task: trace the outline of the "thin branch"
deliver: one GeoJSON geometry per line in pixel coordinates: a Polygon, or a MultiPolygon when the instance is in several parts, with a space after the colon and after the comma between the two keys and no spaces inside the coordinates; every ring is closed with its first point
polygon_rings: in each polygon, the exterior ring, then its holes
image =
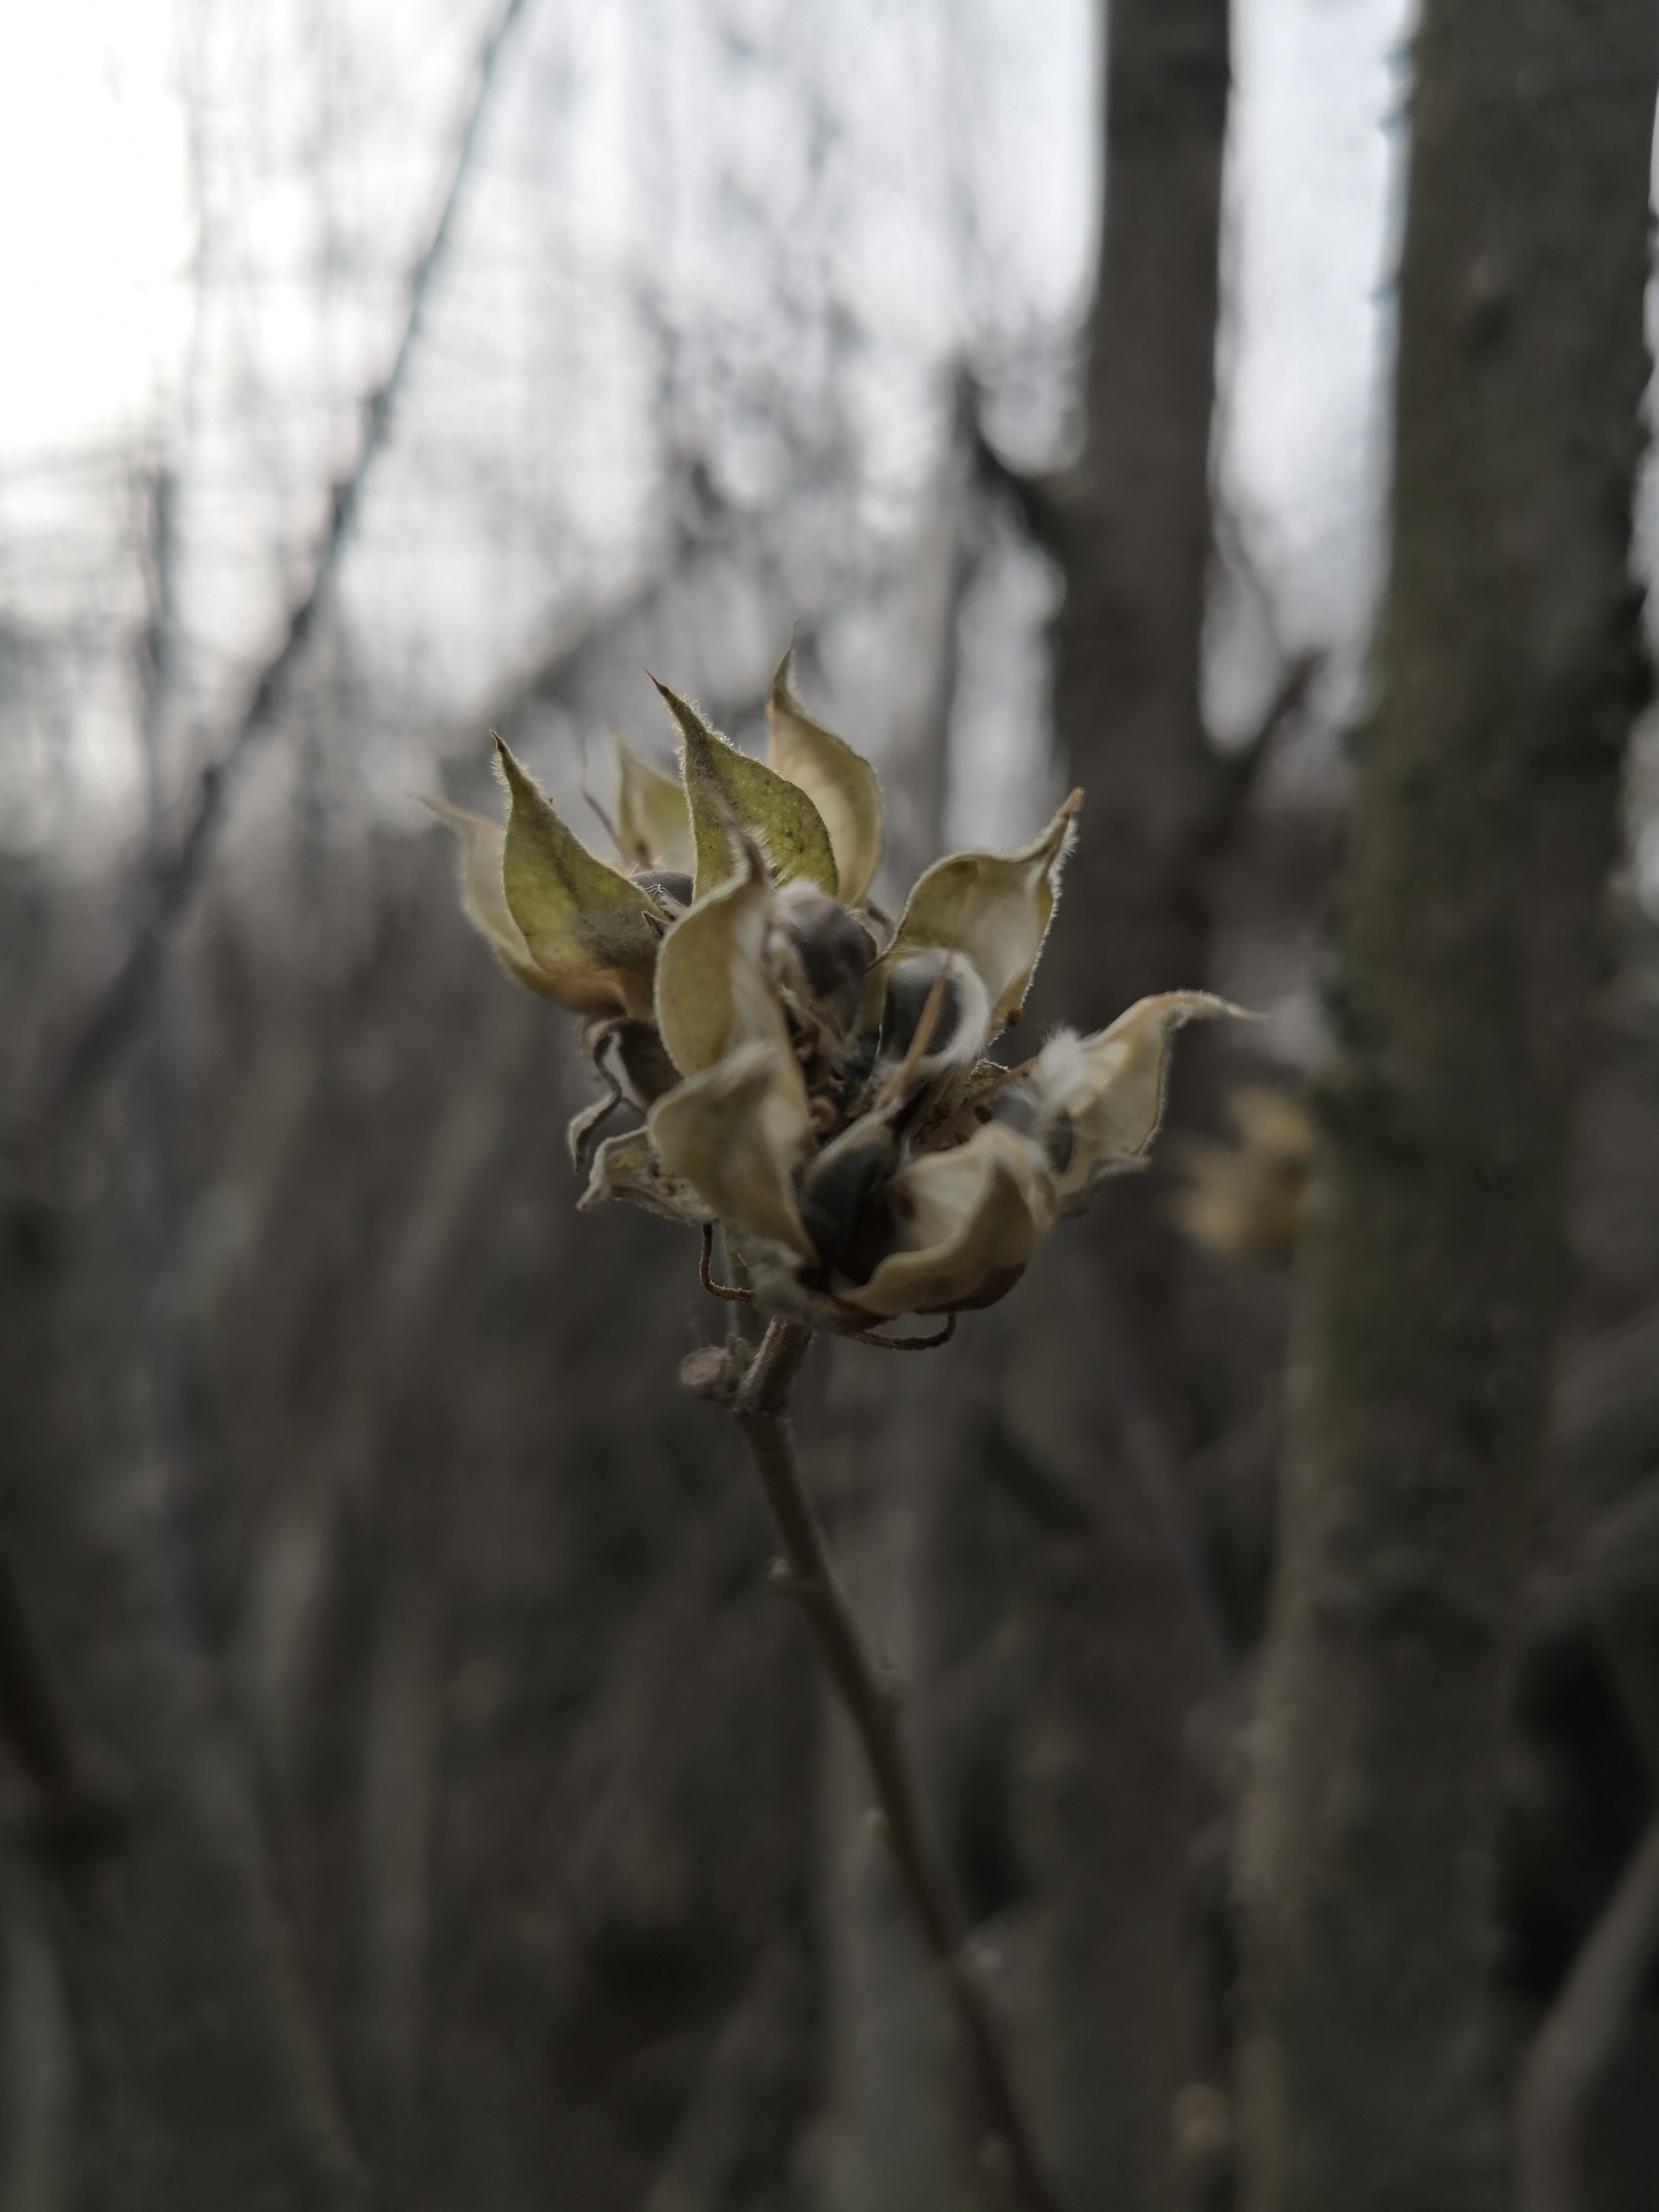
{"type": "Polygon", "coordinates": [[[1031,540],[1063,562],[1079,527],[1066,502],[1066,477],[1060,475],[1027,473],[1018,470],[1001,455],[985,435],[980,415],[980,395],[975,392],[967,426],[976,480],[987,489],[1001,494],[1012,506],[1031,540]]]}
{"type": "Polygon", "coordinates": [[[418,339],[432,284],[450,240],[507,38],[526,8],[526,0],[506,0],[480,52],[472,100],[457,146],[446,196],[434,230],[410,276],[404,325],[387,374],[364,402],[362,433],[352,466],[332,488],[329,520],[314,554],[308,586],[291,609],[282,640],[261,669],[240,719],[217,755],[200,772],[194,809],[179,842],[150,870],[145,903],[124,958],[77,1031],[46,1093],[37,1127],[40,1138],[60,1144],[73,1134],[101,1094],[150,1005],[171,939],[194,902],[236,779],[260,738],[274,726],[330,590],[372,465],[383,448],[418,339]]]}
{"type": "Polygon", "coordinates": [[[970,1966],[963,1932],[944,1879],[924,1837],[915,1788],[899,1730],[899,1686],[873,1662],[834,1568],[798,1462],[789,1415],[790,1395],[812,1338],[807,1323],[775,1317],[751,1360],[742,1347],[707,1347],[685,1361],[681,1376],[690,1389],[729,1407],[748,1443],[780,1548],[774,1583],[799,1606],[824,1672],[860,1736],[874,1787],[880,1830],[895,1862],[904,1894],[942,1973],[972,2068],[987,2134],[988,2159],[1000,2172],[1020,2212],[1058,2212],[1058,2202],[1043,2176],[983,1990],[970,1966]]]}
{"type": "Polygon", "coordinates": [[[733,1304],[747,1304],[753,1302],[754,1293],[750,1289],[716,1283],[712,1277],[714,1231],[713,1223],[704,1223],[702,1227],[702,1239],[699,1267],[699,1279],[702,1288],[717,1299],[733,1304]]]}
{"type": "Polygon", "coordinates": [[[1224,757],[1213,757],[1212,792],[1196,838],[1200,857],[1210,857],[1227,847],[1281,736],[1303,710],[1327,664],[1327,655],[1317,650],[1303,650],[1287,656],[1274,690],[1252,731],[1242,744],[1224,757]]]}
{"type": "Polygon", "coordinates": [[[1633,1853],[1607,1905],[1580,1951],[1565,1988],[1534,2041],[1522,2075],[1516,2123],[1517,2212],[1575,2212],[1582,2198],[1576,2164],[1585,2098],[1598,2077],[1659,1944],[1659,1817],[1654,1818],[1633,1853]]]}

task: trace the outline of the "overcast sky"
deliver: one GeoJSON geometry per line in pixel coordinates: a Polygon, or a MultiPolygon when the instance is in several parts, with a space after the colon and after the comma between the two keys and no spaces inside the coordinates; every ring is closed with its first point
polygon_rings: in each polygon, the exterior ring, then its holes
{"type": "MultiPolygon", "coordinates": [[[[694,444],[729,498],[764,502],[805,441],[841,440],[872,535],[897,532],[938,455],[943,370],[965,350],[997,388],[999,428],[1033,460],[1060,452],[1095,241],[1095,76],[1090,0],[532,0],[507,70],[393,448],[375,479],[347,583],[368,682],[465,714],[532,657],[556,607],[623,589],[663,529],[664,434],[694,444]]],[[[200,714],[210,716],[272,631],[397,325],[402,276],[430,221],[490,0],[58,0],[0,15],[0,289],[13,337],[0,353],[0,612],[27,625],[120,612],[109,566],[137,524],[111,493],[108,456],[165,457],[185,478],[179,574],[200,714]]],[[[1219,466],[1292,639],[1352,640],[1372,581],[1400,134],[1403,0],[1239,0],[1219,466]]],[[[112,691],[100,726],[75,738],[108,794],[131,791],[112,691]]]]}

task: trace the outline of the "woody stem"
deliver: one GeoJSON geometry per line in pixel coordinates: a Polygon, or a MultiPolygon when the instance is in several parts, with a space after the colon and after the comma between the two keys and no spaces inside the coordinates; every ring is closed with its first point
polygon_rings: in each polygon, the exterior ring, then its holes
{"type": "Polygon", "coordinates": [[[1057,2199],[1042,2172],[988,2001],[968,1954],[963,1930],[939,1863],[928,1846],[899,1723],[900,1686],[874,1663],[841,1584],[800,1472],[789,1413],[791,1392],[813,1334],[808,1325],[779,1317],[771,1321],[758,1350],[744,1367],[743,1349],[693,1355],[685,1370],[687,1385],[729,1406],[748,1443],[780,1548],[774,1583],[798,1605],[824,1672],[859,1735],[872,1782],[879,1825],[908,1902],[944,1979],[975,2083],[989,2163],[1002,2172],[1011,2201],[1023,2212],[1059,2212],[1057,2199]]]}

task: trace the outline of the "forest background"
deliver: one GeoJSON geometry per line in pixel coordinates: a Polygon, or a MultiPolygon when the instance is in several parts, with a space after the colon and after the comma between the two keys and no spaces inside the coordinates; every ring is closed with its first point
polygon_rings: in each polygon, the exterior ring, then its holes
{"type": "Polygon", "coordinates": [[[720,1328],[677,1230],[574,1205],[562,1131],[588,1080],[557,1018],[508,989],[455,911],[453,854],[414,795],[493,805],[485,732],[497,726],[598,846],[615,728],[668,762],[649,666],[750,744],[787,637],[811,706],[878,763],[889,793],[890,892],[940,849],[1018,842],[1082,782],[1082,838],[1032,1018],[1103,1024],[1142,990],[1203,983],[1265,1015],[1183,1064],[1160,1165],[1060,1233],[1017,1294],[927,1361],[820,1346],[799,1412],[810,1476],[858,1608],[900,1674],[926,1802],[1060,2197],[1066,2206],[1652,2206],[1659,2176],[1659,774],[1637,629],[1655,511],[1638,442],[1656,56],[1632,0],[1407,11],[1393,0],[979,0],[882,7],[627,0],[387,9],[374,0],[90,1],[5,26],[0,480],[0,957],[5,1001],[0,1605],[0,2206],[823,2207],[908,2212],[995,2201],[944,2003],[895,1897],[852,1747],[823,1704],[731,1435],[677,1386],[680,1357],[720,1328]]]}

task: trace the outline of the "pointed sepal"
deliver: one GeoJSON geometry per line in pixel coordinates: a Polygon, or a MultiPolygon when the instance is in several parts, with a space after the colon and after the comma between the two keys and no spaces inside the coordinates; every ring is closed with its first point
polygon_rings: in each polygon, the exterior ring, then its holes
{"type": "Polygon", "coordinates": [[[889,970],[908,956],[928,947],[958,951],[985,983],[994,1036],[1020,1012],[1054,910],[1060,872],[1082,793],[1073,792],[1038,839],[1013,854],[963,853],[947,857],[926,872],[915,885],[883,967],[889,970]]]}
{"type": "Polygon", "coordinates": [[[526,941],[507,904],[502,882],[502,862],[505,833],[501,825],[435,797],[424,797],[421,802],[456,836],[460,844],[463,908],[509,975],[532,990],[552,999],[558,994],[532,959],[526,941]]]}
{"type": "Polygon", "coordinates": [[[836,866],[840,902],[849,908],[861,903],[880,862],[884,803],[874,767],[844,740],[812,719],[792,688],[792,651],[786,653],[775,674],[768,702],[770,769],[808,794],[824,823],[836,866]]]}
{"type": "Polygon", "coordinates": [[[691,873],[695,860],[690,813],[683,783],[636,755],[619,732],[611,732],[618,767],[617,832],[623,856],[631,866],[691,873]]]}
{"type": "Polygon", "coordinates": [[[773,878],[780,884],[805,878],[834,898],[838,891],[838,872],[829,833],[817,807],[803,789],[762,763],[740,751],[707,723],[691,703],[659,683],[658,687],[681,733],[684,780],[695,850],[695,894],[700,899],[733,873],[737,866],[731,826],[734,820],[759,846],[773,878]]]}
{"type": "Polygon", "coordinates": [[[501,857],[504,899],[548,995],[578,1013],[618,1012],[649,1018],[656,951],[666,919],[664,911],[629,878],[591,854],[572,833],[504,744],[496,738],[498,758],[511,803],[501,857]]]}

